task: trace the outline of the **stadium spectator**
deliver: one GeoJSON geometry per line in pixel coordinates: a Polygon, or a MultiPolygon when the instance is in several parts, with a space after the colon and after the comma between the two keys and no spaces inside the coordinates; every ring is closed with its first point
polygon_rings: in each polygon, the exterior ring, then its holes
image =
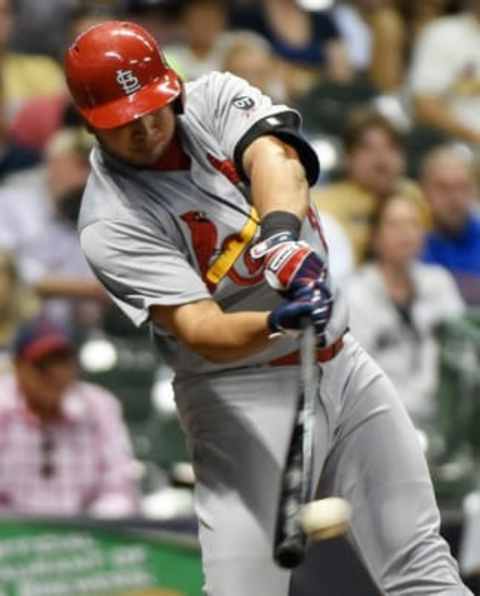
{"type": "Polygon", "coordinates": [[[308,12],[302,9],[295,0],[262,0],[259,4],[233,13],[232,24],[236,29],[241,28],[256,31],[269,40],[276,54],[288,61],[317,68],[325,65],[332,78],[344,77],[345,59],[344,46],[331,14],[325,11],[308,12]]]}
{"type": "MultiPolygon", "coordinates": [[[[31,147],[27,144],[16,138],[14,133],[10,130],[7,121],[3,89],[0,81],[0,181],[10,174],[34,167],[40,162],[41,156],[40,152],[31,147]]],[[[35,119],[39,119],[37,114],[35,119]]]]}
{"type": "Polygon", "coordinates": [[[357,264],[362,263],[365,259],[370,236],[371,221],[382,202],[391,195],[400,193],[419,203],[423,203],[421,193],[417,185],[404,177],[405,164],[402,135],[390,120],[377,112],[368,108],[362,108],[351,113],[349,121],[346,126],[343,138],[345,157],[345,178],[322,188],[313,190],[312,195],[319,209],[333,215],[343,226],[351,241],[357,264]]]}
{"type": "Polygon", "coordinates": [[[254,31],[265,37],[271,43],[274,52],[282,61],[283,76],[287,86],[289,95],[298,97],[310,89],[318,79],[319,75],[333,81],[349,81],[353,74],[345,46],[331,14],[327,11],[308,12],[302,9],[295,0],[263,0],[250,6],[232,11],[231,22],[234,29],[246,29],[254,31]]]}
{"type": "Polygon", "coordinates": [[[79,35],[91,27],[107,20],[121,17],[122,13],[116,8],[113,2],[96,3],[82,2],[74,5],[69,14],[69,24],[67,31],[68,38],[62,49],[60,58],[63,60],[63,54],[64,48],[69,46],[79,35]]]}
{"type": "Polygon", "coordinates": [[[117,399],[99,386],[79,381],[74,346],[63,330],[42,319],[35,319],[19,329],[13,346],[14,372],[0,377],[0,509],[3,514],[65,516],[84,514],[102,517],[119,517],[134,514],[137,510],[137,489],[135,479],[135,467],[130,444],[117,399]]]}
{"type": "Polygon", "coordinates": [[[81,129],[62,129],[51,139],[46,152],[46,166],[0,188],[0,200],[2,204],[2,217],[0,221],[0,245],[16,253],[20,275],[29,283],[46,302],[44,306],[49,317],[69,326],[88,326],[97,324],[101,312],[104,293],[93,277],[80,249],[76,225],[76,220],[82,191],[89,173],[88,153],[94,140],[81,129]]]}
{"type": "MultiPolygon", "coordinates": [[[[121,3],[125,7],[126,19],[137,23],[144,27],[151,32],[159,44],[163,47],[178,40],[182,33],[180,23],[180,14],[186,3],[185,0],[125,0],[121,3]]],[[[118,0],[110,0],[110,4],[118,5],[118,0]]]]}
{"type": "Polygon", "coordinates": [[[369,26],[362,17],[360,12],[353,1],[346,0],[338,2],[334,5],[332,13],[335,23],[344,41],[349,61],[356,72],[362,74],[367,72],[371,62],[372,54],[372,33],[369,26]]]}
{"type": "Polygon", "coordinates": [[[4,102],[6,113],[7,121],[11,121],[14,114],[25,102],[34,97],[55,95],[64,91],[65,86],[61,69],[54,60],[45,56],[15,53],[9,50],[8,43],[15,24],[11,0],[0,0],[0,72],[3,85],[4,102]]]}
{"type": "Polygon", "coordinates": [[[9,368],[10,362],[9,350],[18,326],[39,312],[39,304],[33,292],[19,279],[14,256],[9,252],[0,250],[0,373],[9,368]]]}
{"type": "MultiPolygon", "coordinates": [[[[24,253],[30,242],[39,236],[44,236],[49,223],[53,217],[55,203],[64,193],[84,185],[89,172],[88,155],[92,141],[81,129],[65,129],[58,132],[50,142],[45,153],[45,164],[40,167],[21,175],[11,176],[0,189],[0,198],[2,205],[2,217],[0,223],[0,244],[18,253],[18,257],[21,261],[26,257],[24,253]]],[[[20,269],[24,270],[24,265],[20,262],[20,269]]]]}
{"type": "Polygon", "coordinates": [[[432,150],[425,158],[422,169],[421,182],[425,197],[431,209],[433,228],[427,235],[422,255],[424,262],[442,265],[452,273],[466,302],[472,305],[480,306],[480,218],[476,201],[478,195],[472,163],[454,147],[445,146],[432,150]]]}
{"type": "Polygon", "coordinates": [[[438,347],[435,332],[438,325],[447,319],[461,314],[465,306],[449,273],[441,267],[419,263],[416,259],[422,243],[423,229],[419,208],[408,198],[398,195],[385,200],[372,227],[372,260],[353,275],[347,287],[347,294],[350,310],[350,327],[355,336],[386,372],[396,387],[414,421],[421,427],[432,422],[435,409],[434,397],[437,385],[438,347]]]}
{"type": "Polygon", "coordinates": [[[10,134],[15,143],[34,152],[42,152],[45,148],[49,140],[61,125],[62,118],[68,99],[63,92],[54,96],[46,97],[37,97],[26,102],[15,114],[9,128],[10,134]]]}
{"type": "MultiPolygon", "coordinates": [[[[62,92],[53,96],[45,96],[35,97],[28,101],[15,113],[9,129],[14,140],[22,146],[38,151],[43,151],[52,135],[61,127],[65,112],[68,108],[70,97],[63,89],[62,92]],[[42,117],[38,118],[40,113],[42,117]]],[[[108,19],[113,19],[117,14],[114,10],[105,5],[78,4],[70,12],[66,36],[62,48],[75,39],[78,35],[92,26],[108,19]]]]}
{"type": "Polygon", "coordinates": [[[411,43],[424,28],[434,20],[445,15],[450,14],[458,13],[465,2],[462,0],[423,0],[420,2],[413,2],[410,0],[393,0],[393,4],[404,20],[407,30],[407,34],[410,51],[411,47],[411,43]]]}
{"type": "Polygon", "coordinates": [[[406,39],[405,24],[401,16],[388,0],[353,0],[349,2],[341,2],[334,9],[335,20],[345,42],[351,62],[360,73],[367,75],[373,85],[379,90],[386,93],[398,91],[404,81],[406,55],[405,51],[406,39]]]}
{"type": "Polygon", "coordinates": [[[475,144],[480,143],[480,38],[479,34],[480,18],[480,0],[469,3],[470,9],[462,13],[436,19],[423,29],[416,44],[410,76],[410,86],[413,97],[416,116],[420,122],[442,130],[456,138],[475,144]]]}
{"type": "Polygon", "coordinates": [[[227,20],[227,8],[223,0],[191,0],[185,4],[180,17],[181,29],[184,33],[182,42],[165,47],[166,58],[182,75],[187,80],[192,80],[212,71],[221,69],[222,53],[222,37],[226,30],[227,20]]]}
{"type": "Polygon", "coordinates": [[[65,33],[68,28],[69,12],[78,5],[79,0],[50,0],[46,1],[30,0],[12,0],[15,13],[15,26],[12,31],[11,43],[15,51],[31,54],[45,54],[55,57],[59,57],[59,52],[65,45],[66,37],[65,33]]]}
{"type": "Polygon", "coordinates": [[[276,67],[276,61],[269,44],[264,38],[252,32],[243,31],[229,35],[220,69],[229,72],[244,79],[278,102],[286,101],[286,89],[276,67]]]}

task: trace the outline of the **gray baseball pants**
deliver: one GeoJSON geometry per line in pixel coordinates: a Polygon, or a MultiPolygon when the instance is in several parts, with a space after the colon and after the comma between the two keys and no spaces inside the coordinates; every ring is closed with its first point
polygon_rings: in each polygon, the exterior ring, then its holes
{"type": "MultiPolygon", "coordinates": [[[[472,593],[461,583],[456,564],[446,543],[439,534],[439,516],[426,463],[413,426],[391,383],[351,335],[346,334],[344,348],[334,359],[324,365],[316,417],[315,469],[319,497],[334,495],[346,498],[353,506],[352,535],[372,574],[389,596],[464,596],[472,593]]],[[[205,576],[205,591],[208,596],[288,596],[290,573],[275,566],[272,557],[272,545],[280,482],[294,416],[299,372],[298,366],[248,368],[202,376],[176,383],[175,388],[180,415],[189,440],[197,481],[195,497],[197,515],[200,521],[200,538],[205,576]]]]}

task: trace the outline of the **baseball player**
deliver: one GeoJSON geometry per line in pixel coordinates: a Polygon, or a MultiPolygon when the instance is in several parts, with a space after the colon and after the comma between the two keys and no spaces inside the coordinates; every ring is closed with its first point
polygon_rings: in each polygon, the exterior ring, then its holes
{"type": "Polygon", "coordinates": [[[313,324],[318,342],[317,360],[323,372],[317,407],[315,465],[319,496],[343,495],[353,506],[352,534],[371,571],[389,595],[467,595],[445,541],[438,535],[439,517],[428,473],[414,430],[389,381],[348,332],[345,304],[329,279],[327,251],[318,218],[309,201],[309,188],[319,174],[316,156],[299,132],[300,115],[284,105],[278,105],[242,80],[228,74],[213,73],[187,85],[170,69],[151,35],[133,22],[106,22],[80,35],[66,54],[66,78],[77,108],[98,140],[91,157],[92,170],[83,201],[79,225],[83,250],[94,272],[121,309],[138,325],[148,321],[175,371],[175,393],[180,416],[189,441],[196,477],[196,501],[205,578],[205,593],[211,596],[287,596],[290,573],[274,566],[272,544],[281,475],[295,412],[299,376],[298,331],[306,318],[313,324]]]}

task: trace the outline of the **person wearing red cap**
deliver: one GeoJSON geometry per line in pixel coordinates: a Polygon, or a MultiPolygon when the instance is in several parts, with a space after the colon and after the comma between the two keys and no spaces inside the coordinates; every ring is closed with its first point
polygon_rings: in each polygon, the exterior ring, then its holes
{"type": "Polygon", "coordinates": [[[291,573],[276,566],[272,556],[279,488],[296,411],[300,377],[298,336],[308,320],[317,341],[315,357],[321,378],[315,415],[314,479],[320,494],[342,496],[352,504],[352,534],[376,580],[391,596],[468,595],[446,544],[438,533],[439,517],[425,461],[413,427],[391,384],[348,331],[346,304],[328,271],[328,253],[318,215],[309,198],[309,186],[315,184],[320,167],[315,153],[301,134],[301,115],[284,105],[275,105],[261,91],[229,73],[214,72],[184,86],[178,75],[169,67],[151,34],[134,23],[111,21],[94,27],[76,39],[65,56],[66,79],[78,110],[99,142],[91,154],[92,170],[82,202],[79,223],[81,246],[94,272],[118,305],[138,325],[148,321],[175,372],[175,397],[192,452],[206,592],[209,596],[287,596],[291,573]]]}
{"type": "Polygon", "coordinates": [[[117,399],[99,386],[79,381],[74,346],[63,329],[39,317],[20,327],[12,347],[14,364],[13,371],[0,377],[0,512],[17,515],[40,515],[57,516],[90,515],[101,517],[122,517],[135,514],[138,509],[138,494],[135,478],[132,451],[117,399]]]}

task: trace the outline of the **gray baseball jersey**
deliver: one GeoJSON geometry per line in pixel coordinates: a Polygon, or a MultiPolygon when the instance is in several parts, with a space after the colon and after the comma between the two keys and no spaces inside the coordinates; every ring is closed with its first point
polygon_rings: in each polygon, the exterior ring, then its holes
{"type": "MultiPolygon", "coordinates": [[[[271,100],[242,80],[229,74],[213,73],[187,86],[186,112],[178,118],[182,144],[191,159],[191,168],[187,171],[160,172],[146,169],[138,170],[102,154],[99,148],[94,149],[92,159],[93,170],[84,196],[80,218],[81,243],[87,258],[97,276],[123,311],[138,325],[147,320],[150,305],[177,305],[212,297],[228,312],[252,310],[270,310],[279,302],[278,295],[266,285],[258,266],[249,257],[248,249],[259,234],[258,219],[249,201],[246,186],[241,183],[233,164],[236,148],[239,142],[258,121],[265,120],[273,130],[287,115],[297,129],[301,122],[299,114],[284,106],[273,106],[271,100]]],[[[282,339],[269,349],[234,364],[212,364],[175,342],[173,338],[165,337],[165,345],[170,344],[171,363],[178,375],[197,373],[267,362],[296,349],[291,339],[282,339]]],[[[316,211],[313,205],[301,233],[327,260],[328,256],[316,211]]],[[[338,298],[327,335],[334,340],[346,329],[345,306],[338,298]]]]}
{"type": "MultiPolygon", "coordinates": [[[[192,162],[186,171],[161,171],[132,168],[94,149],[92,157],[92,172],[83,201],[79,224],[83,249],[92,268],[116,302],[137,325],[148,319],[150,305],[178,305],[212,297],[228,312],[272,309],[280,299],[264,282],[259,268],[249,257],[248,248],[258,236],[258,219],[240,183],[239,148],[259,122],[284,136],[300,125],[300,115],[284,106],[273,106],[270,100],[238,78],[215,73],[187,86],[186,111],[178,120],[182,143],[192,162]],[[286,120],[290,121],[289,131],[278,130],[286,120]]],[[[175,391],[181,420],[188,436],[196,477],[196,511],[199,519],[206,592],[209,596],[288,596],[289,573],[275,566],[271,554],[279,487],[295,413],[299,379],[299,366],[268,366],[272,360],[297,349],[295,340],[283,338],[263,352],[229,365],[214,365],[179,345],[160,328],[156,329],[171,350],[171,362],[176,370],[175,391]]],[[[426,466],[412,426],[389,381],[348,333],[342,351],[324,365],[315,421],[315,468],[319,494],[345,496],[353,506],[352,534],[374,575],[391,596],[439,595],[454,596],[469,594],[461,584],[455,564],[438,532],[439,518],[426,466]]],[[[301,233],[327,260],[328,256],[316,213],[311,209],[301,233]]],[[[327,333],[333,341],[346,330],[345,304],[336,290],[334,311],[327,333]]]]}

